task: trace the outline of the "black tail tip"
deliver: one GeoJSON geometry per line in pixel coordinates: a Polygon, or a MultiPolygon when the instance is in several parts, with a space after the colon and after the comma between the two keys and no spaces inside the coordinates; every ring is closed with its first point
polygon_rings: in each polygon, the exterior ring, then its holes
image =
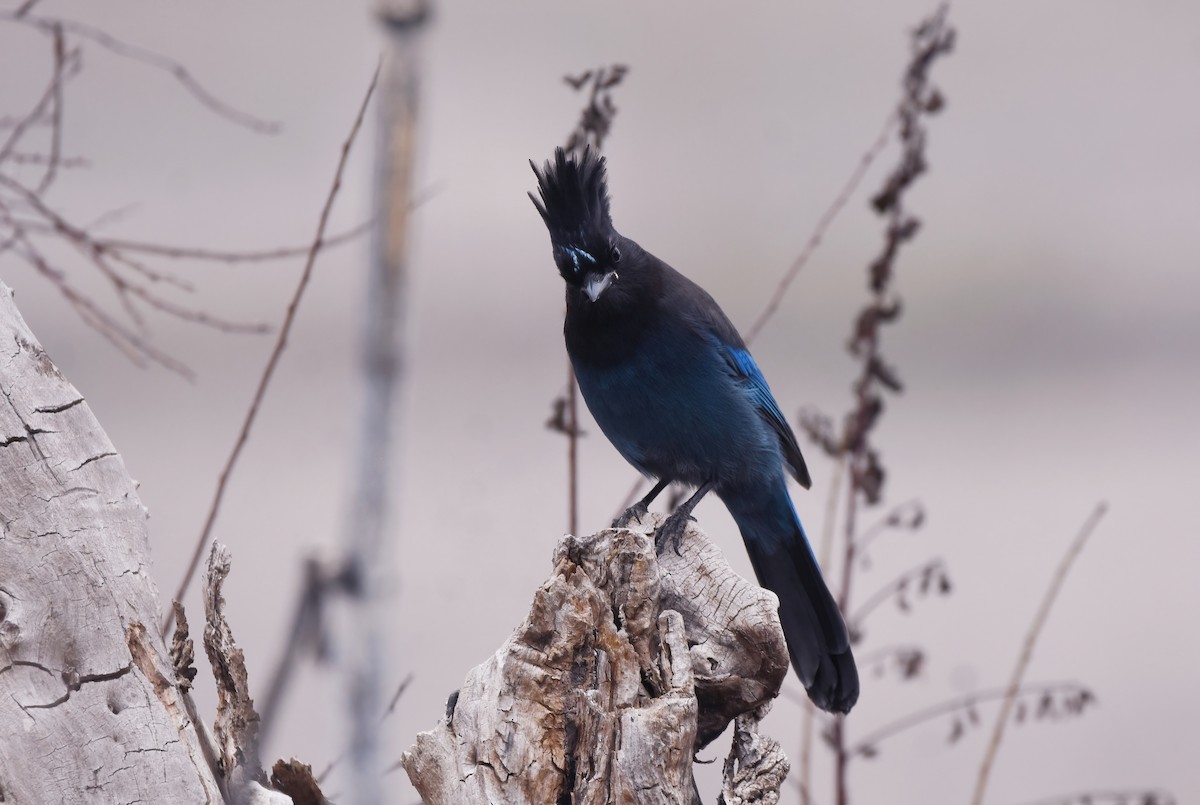
{"type": "Polygon", "coordinates": [[[849,713],[859,699],[860,687],[856,663],[848,647],[844,653],[832,654],[822,658],[813,681],[807,688],[807,694],[816,707],[827,712],[845,714],[849,713]]]}

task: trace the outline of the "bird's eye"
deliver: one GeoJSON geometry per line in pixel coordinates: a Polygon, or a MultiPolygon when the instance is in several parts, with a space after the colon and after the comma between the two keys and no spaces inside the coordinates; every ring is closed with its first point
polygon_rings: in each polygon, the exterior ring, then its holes
{"type": "Polygon", "coordinates": [[[621,254],[619,248],[614,244],[610,246],[610,260],[613,264],[620,262],[621,254]]]}

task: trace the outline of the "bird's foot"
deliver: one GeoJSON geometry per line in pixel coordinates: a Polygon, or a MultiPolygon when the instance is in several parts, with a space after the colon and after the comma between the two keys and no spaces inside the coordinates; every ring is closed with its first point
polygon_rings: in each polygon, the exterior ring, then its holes
{"type": "Polygon", "coordinates": [[[630,523],[636,522],[640,526],[642,518],[648,513],[648,506],[642,502],[638,502],[628,508],[612,522],[611,527],[615,529],[628,527],[630,523]]]}
{"type": "Polygon", "coordinates": [[[654,534],[656,552],[659,556],[665,551],[668,545],[674,550],[677,555],[682,555],[680,550],[683,536],[689,522],[694,522],[695,518],[685,511],[676,511],[664,520],[654,534]]]}

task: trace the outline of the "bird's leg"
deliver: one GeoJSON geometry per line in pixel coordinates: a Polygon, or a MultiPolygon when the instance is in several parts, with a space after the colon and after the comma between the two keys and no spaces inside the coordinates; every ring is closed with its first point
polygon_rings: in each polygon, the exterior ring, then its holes
{"type": "Polygon", "coordinates": [[[647,495],[627,509],[613,521],[611,528],[626,528],[630,522],[636,522],[640,524],[642,518],[648,511],[648,507],[659,494],[672,482],[668,479],[662,479],[653,487],[647,495]]]}
{"type": "Polygon", "coordinates": [[[714,483],[710,481],[701,485],[693,495],[676,509],[662,524],[655,533],[656,553],[661,554],[669,543],[679,556],[682,537],[689,521],[693,520],[691,514],[693,510],[700,501],[713,487],[714,483]]]}

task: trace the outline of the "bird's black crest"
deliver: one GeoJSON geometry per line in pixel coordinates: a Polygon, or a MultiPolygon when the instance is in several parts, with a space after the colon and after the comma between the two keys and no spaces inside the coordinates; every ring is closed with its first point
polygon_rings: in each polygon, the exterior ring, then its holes
{"type": "Polygon", "coordinates": [[[606,245],[612,233],[606,182],[605,158],[595,155],[588,146],[580,156],[570,156],[561,148],[556,149],[553,163],[547,161],[540,170],[531,159],[530,164],[537,176],[540,199],[532,193],[528,194],[544,221],[554,242],[588,247],[606,245]]]}

